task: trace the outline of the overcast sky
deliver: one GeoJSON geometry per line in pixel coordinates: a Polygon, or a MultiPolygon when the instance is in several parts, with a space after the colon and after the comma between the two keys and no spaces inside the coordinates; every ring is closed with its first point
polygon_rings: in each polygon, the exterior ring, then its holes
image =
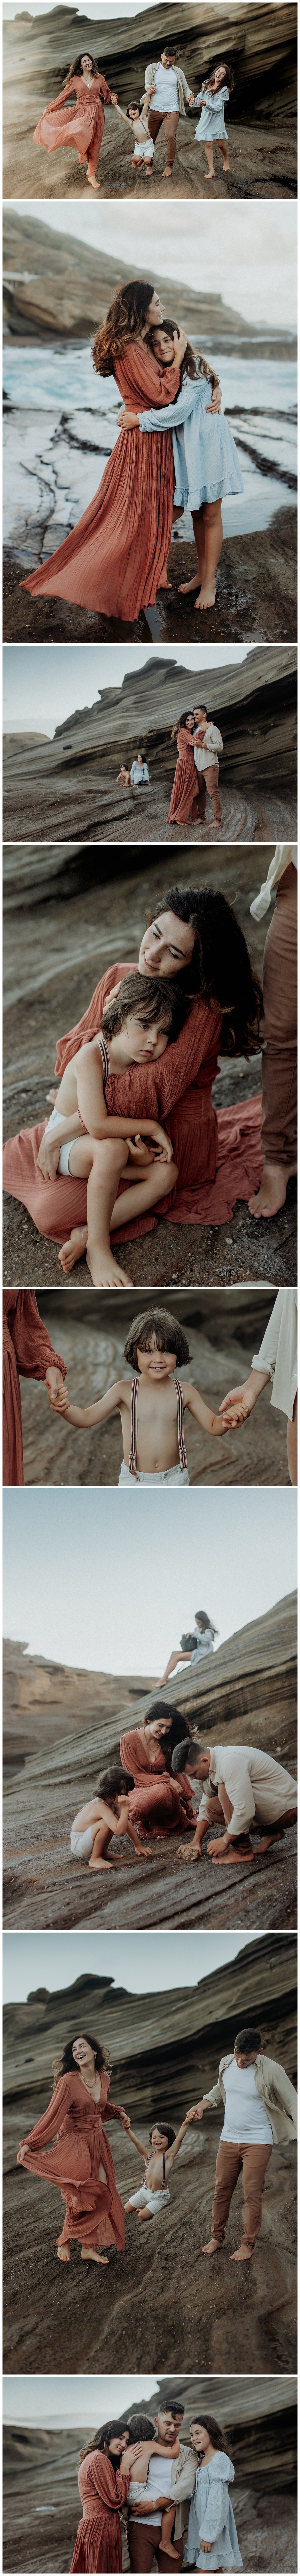
{"type": "Polygon", "coordinates": [[[137,236],[136,206],[122,200],[120,228],[120,204],[101,199],[101,207],[83,203],[17,201],[14,208],[20,218],[52,225],[55,230],[77,238],[115,260],[117,275],[120,255],[130,274],[136,275],[138,248],[141,265],[157,284],[161,275],[177,279],[199,296],[199,331],[201,327],[201,295],[220,295],[227,306],[242,315],[246,322],[280,330],[297,327],[297,210],[292,202],[283,200],[251,200],[251,222],[248,200],[226,202],[226,228],[220,200],[208,206],[202,201],[193,203],[192,224],[189,205],[175,199],[162,210],[159,202],[139,203],[137,236]]]}
{"type": "Polygon", "coordinates": [[[163,1930],[163,1962],[161,1932],[153,1929],[149,1946],[149,1932],[139,1932],[138,1941],[134,1932],[38,1932],[5,1932],[3,1940],[3,2005],[25,2001],[37,1982],[46,1986],[51,1993],[71,1984],[82,1974],[111,1977],[117,1987],[123,1986],[129,1994],[161,1993],[162,1981],[165,1991],[196,1985],[231,1960],[253,1937],[252,1929],[248,1932],[183,1932],[163,1930]]]}
{"type": "Polygon", "coordinates": [[[297,1579],[297,1498],[295,1489],[235,1489],[168,1491],[168,1512],[162,1487],[152,1496],[146,1488],[119,1495],[117,1540],[115,1492],[107,1488],[64,1489],[6,1489],[3,1498],[4,1565],[3,1620],[5,1635],[25,1641],[33,1653],[88,1669],[160,1677],[172,1648],[179,1645],[181,1632],[189,1627],[200,1601],[218,1629],[220,1643],[236,1629],[267,1611],[276,1600],[293,1589],[297,1579]]]}
{"type": "MultiPolygon", "coordinates": [[[[153,659],[148,647],[109,645],[45,645],[42,651],[35,645],[5,647],[3,655],[3,731],[39,730],[53,737],[56,727],[77,709],[94,704],[102,688],[121,688],[125,673],[139,671],[148,660],[150,666],[153,659]]],[[[217,664],[227,666],[234,660],[242,661],[249,647],[213,645],[204,648],[202,665],[201,658],[201,641],[198,647],[155,647],[155,656],[161,652],[163,660],[198,672],[200,664],[209,678],[217,664]]]]}
{"type": "Polygon", "coordinates": [[[7,2424],[58,2428],[87,2426],[88,2432],[113,2417],[124,2416],[126,2408],[135,2406],[137,2413],[143,2401],[153,2401],[158,2388],[158,2379],[145,2374],[89,2376],[47,2375],[29,2377],[26,2373],[22,2377],[12,2376],[3,2378],[3,2422],[7,2424]]]}

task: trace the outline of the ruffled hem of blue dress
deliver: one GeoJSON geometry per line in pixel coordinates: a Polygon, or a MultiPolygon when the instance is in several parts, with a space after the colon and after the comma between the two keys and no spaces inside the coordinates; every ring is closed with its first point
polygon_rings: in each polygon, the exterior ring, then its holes
{"type": "Polygon", "coordinates": [[[237,483],[224,474],[223,479],[214,486],[211,484],[202,486],[192,489],[187,486],[175,487],[173,507],[187,507],[191,510],[200,508],[203,503],[212,503],[218,500],[244,491],[244,485],[242,480],[237,483]]]}

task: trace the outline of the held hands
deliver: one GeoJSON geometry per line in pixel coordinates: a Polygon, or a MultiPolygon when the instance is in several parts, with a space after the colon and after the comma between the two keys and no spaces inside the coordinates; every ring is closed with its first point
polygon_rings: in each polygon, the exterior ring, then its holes
{"type": "Polygon", "coordinates": [[[244,1386],[230,1391],[219,1408],[219,1414],[225,1416],[228,1428],[240,1428],[248,1418],[255,1400],[255,1391],[246,1391],[244,1386]]]}
{"type": "Polygon", "coordinates": [[[134,1164],[144,1166],[152,1163],[155,1159],[155,1150],[154,1145],[142,1139],[141,1134],[137,1131],[136,1137],[127,1139],[129,1157],[134,1164]]]}
{"type": "Polygon", "coordinates": [[[112,92],[111,93],[111,103],[115,106],[117,106],[118,102],[118,93],[112,92]]]}
{"type": "Polygon", "coordinates": [[[121,2110],[119,2115],[121,2124],[124,2130],[129,2133],[131,2128],[131,2121],[130,2116],[126,2114],[125,2110],[121,2110]]]}
{"type": "Polygon", "coordinates": [[[204,2100],[192,2107],[186,2116],[187,2126],[195,2122],[199,2122],[202,2120],[205,2104],[204,2100]]]}
{"type": "Polygon", "coordinates": [[[46,1370],[44,1381],[52,1408],[55,1408],[61,1398],[64,1400],[64,1410],[70,1401],[66,1384],[62,1378],[61,1372],[58,1368],[49,1366],[46,1370]]]}

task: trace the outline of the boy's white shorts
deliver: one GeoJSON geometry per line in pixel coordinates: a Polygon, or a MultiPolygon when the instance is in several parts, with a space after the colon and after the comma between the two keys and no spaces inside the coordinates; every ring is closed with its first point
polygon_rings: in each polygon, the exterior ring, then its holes
{"type": "Polygon", "coordinates": [[[140,2186],[135,2195],[130,2195],[130,2207],[147,2207],[154,2218],[159,2216],[170,2199],[170,2195],[168,2186],[162,2191],[152,2192],[146,2184],[140,2186]]]}
{"type": "Polygon", "coordinates": [[[70,1839],[71,1851],[75,1857],[79,1858],[88,1855],[90,1856],[93,1846],[93,1837],[90,1826],[83,1831],[72,1829],[70,1839]]]}
{"type": "Polygon", "coordinates": [[[134,160],[141,159],[149,160],[153,158],[154,150],[154,142],[150,135],[148,139],[139,143],[136,139],[133,157],[134,160]]]}

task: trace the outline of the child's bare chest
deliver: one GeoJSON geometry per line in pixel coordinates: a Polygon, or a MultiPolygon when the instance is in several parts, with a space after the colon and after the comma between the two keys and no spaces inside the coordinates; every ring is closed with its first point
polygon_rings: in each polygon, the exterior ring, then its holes
{"type": "Polygon", "coordinates": [[[163,2154],[151,2154],[146,2166],[146,2182],[152,2190],[163,2188],[164,2175],[163,2168],[163,2154]]]}
{"type": "MultiPolygon", "coordinates": [[[[136,1413],[136,1463],[138,1472],[163,1472],[179,1462],[178,1417],[177,1393],[174,1383],[158,1386],[152,1380],[145,1382],[139,1377],[137,1392],[136,1413]]],[[[123,1419],[124,1453],[126,1440],[128,1450],[127,1464],[129,1460],[131,1437],[131,1415],[128,1407],[126,1426],[123,1419]]]]}

